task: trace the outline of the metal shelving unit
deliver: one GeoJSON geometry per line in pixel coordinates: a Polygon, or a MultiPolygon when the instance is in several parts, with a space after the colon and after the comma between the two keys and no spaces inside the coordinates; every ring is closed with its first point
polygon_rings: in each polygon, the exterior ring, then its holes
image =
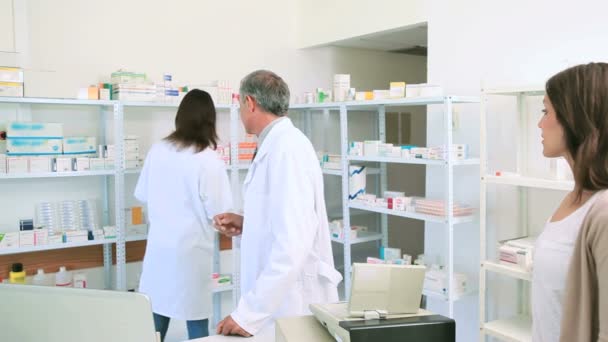
{"type": "Polygon", "coordinates": [[[495,244],[497,241],[486,241],[490,231],[487,225],[487,219],[489,214],[487,200],[488,186],[505,186],[516,187],[518,192],[519,212],[519,228],[524,235],[529,235],[528,220],[528,189],[540,189],[566,191],[572,190],[574,182],[529,177],[525,176],[528,170],[528,139],[526,133],[528,129],[528,120],[525,110],[525,102],[528,97],[545,95],[543,87],[523,87],[521,88],[508,88],[484,90],[481,107],[480,124],[480,173],[481,177],[480,192],[480,256],[481,262],[480,273],[479,296],[480,341],[484,342],[489,335],[503,341],[518,342],[531,341],[531,317],[526,301],[527,296],[525,287],[532,277],[531,272],[518,267],[501,264],[488,256],[488,245],[495,244]],[[492,175],[488,173],[487,144],[487,121],[488,117],[487,104],[489,96],[508,96],[517,101],[518,117],[519,124],[517,135],[517,169],[515,173],[502,175],[492,175]],[[487,309],[488,285],[487,281],[488,273],[498,274],[518,281],[518,314],[514,317],[503,319],[489,320],[487,309]]]}
{"type": "MultiPolygon", "coordinates": [[[[24,180],[41,181],[45,179],[79,177],[103,177],[103,184],[101,190],[103,195],[102,206],[102,219],[105,226],[114,221],[118,227],[124,217],[122,210],[122,202],[118,196],[121,185],[122,173],[122,161],[118,160],[112,170],[55,173],[50,172],[42,173],[0,174],[0,182],[15,180],[24,180]],[[110,176],[115,178],[114,218],[110,217],[110,207],[109,188],[110,176]]],[[[97,108],[99,112],[100,131],[103,132],[100,137],[99,144],[106,144],[106,120],[111,116],[114,126],[114,141],[122,141],[122,126],[123,118],[121,105],[115,101],[103,101],[68,99],[46,98],[22,98],[0,97],[0,105],[15,105],[19,120],[26,120],[31,116],[32,108],[54,106],[87,107],[97,108]]],[[[95,240],[78,243],[66,243],[50,245],[8,249],[0,251],[2,255],[36,252],[96,245],[103,245],[103,253],[105,280],[106,289],[114,288],[120,290],[126,290],[125,267],[124,261],[125,259],[124,248],[120,248],[122,242],[124,246],[124,230],[118,229],[116,239],[95,240]],[[112,244],[116,244],[117,250],[117,260],[115,280],[112,284],[112,244]]],[[[117,153],[122,153],[122,144],[117,144],[116,149],[117,153]]]]}
{"type": "MultiPolygon", "coordinates": [[[[454,193],[453,178],[453,170],[455,166],[464,165],[479,165],[479,159],[455,160],[450,156],[445,160],[432,160],[353,156],[348,156],[348,149],[349,143],[348,134],[349,112],[363,111],[377,112],[379,141],[386,141],[386,134],[385,121],[386,108],[395,107],[438,105],[444,105],[444,124],[447,145],[453,144],[452,133],[452,105],[456,103],[479,103],[479,98],[469,97],[449,96],[445,97],[411,98],[368,101],[353,101],[336,103],[304,104],[292,105],[290,109],[304,111],[308,114],[314,110],[323,110],[325,115],[329,115],[329,111],[339,111],[340,121],[341,170],[324,170],[325,175],[341,175],[342,197],[342,215],[345,233],[343,239],[331,239],[343,245],[344,261],[344,273],[345,293],[349,293],[351,284],[351,245],[369,241],[380,241],[385,247],[388,243],[388,215],[392,215],[444,224],[448,237],[446,247],[448,256],[447,269],[450,277],[449,288],[453,287],[452,281],[453,275],[453,228],[455,224],[470,222],[475,220],[475,216],[465,217],[454,217],[452,211],[454,193]],[[384,192],[387,187],[387,164],[392,163],[435,166],[445,168],[446,190],[445,204],[450,214],[446,217],[441,217],[368,206],[361,203],[349,201],[349,168],[350,162],[379,163],[379,167],[372,169],[374,174],[378,174],[380,178],[380,191],[384,192]],[[380,222],[381,232],[352,240],[347,232],[350,232],[350,217],[359,212],[372,212],[381,214],[380,222]],[[352,213],[351,209],[358,209],[352,213]]],[[[453,317],[453,302],[458,300],[450,290],[447,295],[431,293],[426,293],[431,297],[445,300],[449,307],[449,315],[453,317]]],[[[305,132],[309,137],[310,123],[308,120],[305,124],[305,132]]],[[[311,116],[306,114],[307,120],[311,116]]]]}

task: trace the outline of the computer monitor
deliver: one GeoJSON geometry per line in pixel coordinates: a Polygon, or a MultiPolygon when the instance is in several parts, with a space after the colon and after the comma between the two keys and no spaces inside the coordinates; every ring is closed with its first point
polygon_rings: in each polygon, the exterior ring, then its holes
{"type": "Polygon", "coordinates": [[[91,342],[126,341],[157,342],[151,306],[148,297],[138,293],[84,289],[2,284],[0,288],[0,341],[13,341],[78,342],[84,341],[91,342]]]}
{"type": "Polygon", "coordinates": [[[423,266],[409,265],[372,264],[354,263],[353,268],[351,291],[348,306],[349,315],[353,317],[364,317],[364,311],[378,310],[383,311],[388,315],[415,314],[419,311],[426,268],[423,266]]]}

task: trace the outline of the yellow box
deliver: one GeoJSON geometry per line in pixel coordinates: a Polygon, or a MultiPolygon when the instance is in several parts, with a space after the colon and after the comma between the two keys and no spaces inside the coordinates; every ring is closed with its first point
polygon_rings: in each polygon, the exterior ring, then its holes
{"type": "Polygon", "coordinates": [[[91,86],[89,87],[88,88],[88,99],[91,100],[99,100],[99,90],[97,86],[91,86]]]}
{"type": "Polygon", "coordinates": [[[143,208],[141,207],[132,207],[131,210],[131,217],[132,225],[141,225],[144,223],[143,216],[143,208]]]}
{"type": "Polygon", "coordinates": [[[368,91],[366,92],[365,93],[365,100],[373,100],[374,98],[374,93],[372,91],[368,91]]]}

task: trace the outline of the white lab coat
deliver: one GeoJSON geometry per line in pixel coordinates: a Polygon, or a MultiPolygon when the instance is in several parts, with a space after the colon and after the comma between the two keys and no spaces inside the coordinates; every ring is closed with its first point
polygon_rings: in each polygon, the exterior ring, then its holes
{"type": "Polygon", "coordinates": [[[274,318],[310,314],[308,306],[312,303],[338,302],[337,286],[342,279],[341,275],[334,267],[323,188],[323,177],[316,154],[311,143],[301,131],[294,127],[290,120],[286,119],[276,124],[270,131],[261,145],[245,179],[243,187],[244,203],[244,225],[241,240],[241,298],[232,317],[241,327],[253,335],[274,322],[274,318]]]}
{"type": "Polygon", "coordinates": [[[147,156],[135,192],[135,198],[147,204],[150,225],[139,290],[150,297],[154,312],[171,318],[186,320],[195,320],[206,319],[211,315],[212,303],[211,280],[215,231],[212,226],[212,220],[214,216],[232,209],[232,195],[224,164],[219,158],[215,151],[208,148],[196,154],[192,148],[179,151],[170,143],[164,141],[153,145],[147,156]]]}

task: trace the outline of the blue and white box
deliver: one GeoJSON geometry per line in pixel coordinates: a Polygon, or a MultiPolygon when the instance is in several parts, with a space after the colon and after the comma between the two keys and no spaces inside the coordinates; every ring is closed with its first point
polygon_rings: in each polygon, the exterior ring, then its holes
{"type": "Polygon", "coordinates": [[[350,165],[349,168],[349,200],[355,200],[359,196],[365,194],[366,184],[366,166],[350,165]]]}
{"type": "Polygon", "coordinates": [[[63,139],[63,154],[70,155],[88,155],[92,156],[97,153],[96,146],[97,141],[95,137],[67,137],[63,139]]]}
{"type": "Polygon", "coordinates": [[[24,138],[27,137],[31,138],[58,139],[63,139],[63,125],[59,123],[48,123],[26,122],[9,122],[7,129],[7,139],[14,137],[24,138]]]}

